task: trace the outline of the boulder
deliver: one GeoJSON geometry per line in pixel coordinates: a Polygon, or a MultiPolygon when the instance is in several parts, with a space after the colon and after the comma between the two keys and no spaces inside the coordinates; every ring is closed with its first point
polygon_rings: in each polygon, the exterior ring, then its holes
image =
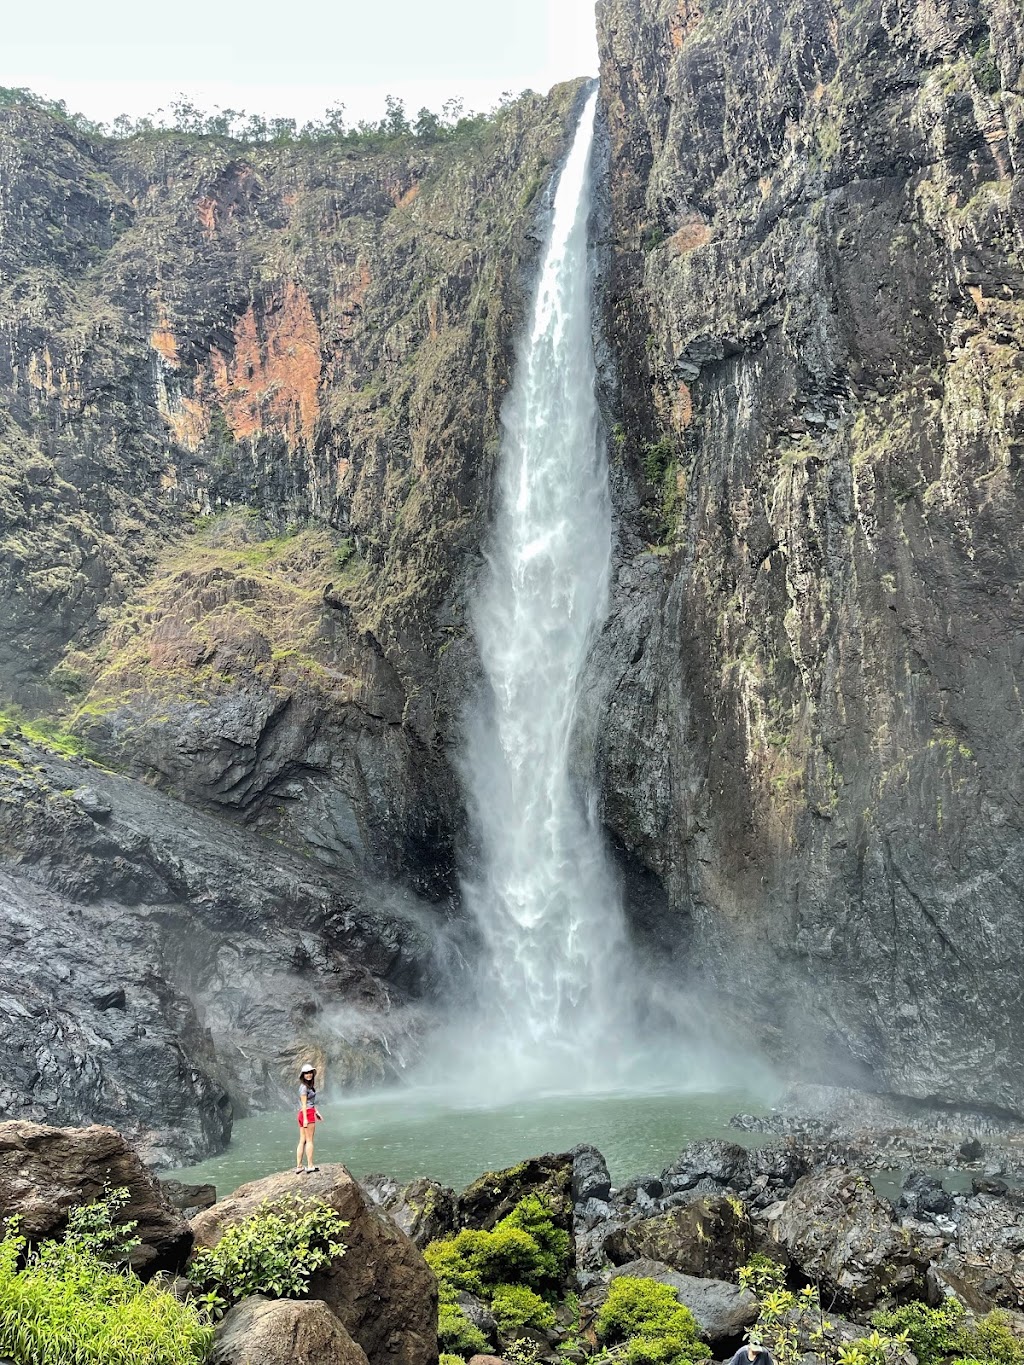
{"type": "Polygon", "coordinates": [[[367,1365],[367,1357],[325,1302],[318,1300],[269,1300],[259,1295],[244,1300],[229,1311],[217,1329],[210,1365],[367,1365]]]}
{"type": "Polygon", "coordinates": [[[943,1257],[932,1257],[957,1284],[961,1297],[971,1306],[990,1302],[1002,1308],[1017,1310],[1024,1302],[1024,1205],[1018,1195],[972,1195],[956,1199],[952,1222],[955,1229],[954,1239],[943,1257]]]}
{"type": "Polygon", "coordinates": [[[449,1235],[456,1230],[456,1212],[454,1191],[426,1177],[403,1184],[385,1175],[375,1174],[367,1177],[360,1182],[365,1190],[378,1205],[385,1209],[400,1228],[421,1249],[433,1241],[449,1235]]]}
{"type": "Polygon", "coordinates": [[[864,1173],[843,1168],[831,1168],[804,1177],[795,1186],[788,1200],[769,1219],[772,1237],[807,1279],[821,1285],[824,1299],[834,1298],[838,1306],[867,1307],[886,1294],[919,1295],[924,1293],[925,1258],[912,1247],[910,1235],[897,1224],[891,1206],[878,1197],[864,1173]]]}
{"type": "Polygon", "coordinates": [[[579,1144],[571,1150],[572,1164],[571,1189],[574,1204],[581,1205],[590,1200],[607,1201],[611,1190],[611,1179],[605,1159],[598,1149],[587,1144],[579,1144]]]}
{"type": "Polygon", "coordinates": [[[700,1182],[709,1181],[719,1188],[726,1187],[737,1190],[745,1189],[751,1182],[750,1156],[746,1149],[736,1143],[719,1140],[701,1140],[689,1144],[663,1173],[665,1188],[674,1192],[695,1188],[700,1182]]]}
{"type": "Polygon", "coordinates": [[[903,1181],[900,1194],[896,1202],[896,1207],[918,1217],[932,1215],[946,1216],[952,1208],[952,1196],[945,1190],[941,1178],[919,1170],[914,1170],[909,1172],[903,1181]]]}
{"type": "Polygon", "coordinates": [[[555,1155],[550,1154],[528,1159],[512,1167],[496,1172],[486,1172],[462,1191],[456,1201],[459,1227],[490,1229],[513,1209],[522,1198],[529,1194],[538,1194],[550,1205],[554,1221],[567,1231],[571,1231],[573,1206],[572,1185],[574,1158],[569,1152],[555,1155]]]}
{"type": "Polygon", "coordinates": [[[211,1183],[191,1184],[172,1179],[166,1179],[159,1182],[162,1191],[169,1204],[187,1217],[193,1216],[200,1211],[213,1206],[216,1202],[216,1187],[211,1183]]]}
{"type": "Polygon", "coordinates": [[[624,1264],[612,1272],[611,1279],[627,1276],[654,1280],[672,1287],[679,1301],[693,1313],[703,1337],[713,1346],[740,1338],[744,1330],[758,1318],[758,1304],[754,1295],[731,1282],[715,1279],[705,1279],[683,1274],[658,1261],[644,1258],[624,1264]]]}
{"type": "Polygon", "coordinates": [[[483,1300],[468,1292],[461,1292],[456,1295],[456,1303],[458,1307],[471,1324],[481,1331],[492,1345],[498,1338],[497,1324],[489,1305],[483,1300]]]}
{"type": "Polygon", "coordinates": [[[655,1260],[685,1274],[706,1279],[732,1279],[738,1267],[747,1262],[752,1254],[765,1249],[765,1236],[749,1217],[741,1200],[724,1196],[699,1198],[654,1217],[634,1220],[610,1232],[603,1241],[604,1252],[614,1264],[621,1265],[640,1258],[655,1260]]]}
{"type": "Polygon", "coordinates": [[[130,1199],[122,1214],[125,1221],[134,1221],[141,1243],[131,1257],[132,1267],[146,1277],[160,1270],[176,1271],[186,1262],[193,1239],[187,1223],[166,1199],[156,1178],[148,1171],[133,1148],[115,1129],[97,1125],[81,1128],[58,1128],[25,1121],[0,1122],[0,1223],[18,1215],[22,1232],[32,1240],[60,1235],[66,1225],[69,1209],[101,1198],[106,1188],[127,1187],[130,1199]]]}
{"type": "Polygon", "coordinates": [[[386,1213],[372,1202],[342,1164],[332,1164],[301,1177],[301,1185],[291,1173],[274,1175],[245,1185],[191,1221],[197,1247],[214,1247],[225,1229],[245,1219],[263,1203],[291,1195],[322,1200],[349,1222],[343,1236],[347,1253],[311,1278],[310,1295],[325,1302],[374,1365],[429,1365],[436,1360],[437,1283],[419,1250],[386,1213]]]}

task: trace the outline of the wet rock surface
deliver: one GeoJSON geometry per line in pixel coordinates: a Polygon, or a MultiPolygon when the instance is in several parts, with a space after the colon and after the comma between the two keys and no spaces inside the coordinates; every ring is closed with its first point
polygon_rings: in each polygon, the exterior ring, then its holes
{"type": "Polygon", "coordinates": [[[191,1250],[193,1238],[185,1219],[165,1198],[157,1180],[142,1163],[139,1155],[120,1133],[108,1127],[60,1128],[21,1121],[0,1122],[0,1226],[17,1217],[21,1233],[33,1241],[57,1236],[64,1230],[69,1210],[102,1198],[106,1190],[125,1188],[130,1196],[122,1217],[137,1224],[135,1233],[141,1244],[132,1254],[131,1265],[141,1276],[179,1268],[191,1250]]]}
{"type": "Polygon", "coordinates": [[[572,1191],[575,1161],[572,1153],[545,1155],[527,1160],[503,1171],[485,1173],[463,1190],[457,1200],[457,1216],[461,1226],[488,1229],[512,1211],[516,1204],[528,1194],[536,1194],[546,1202],[555,1223],[569,1231],[572,1225],[573,1203],[572,1191]]]}
{"type": "Polygon", "coordinates": [[[414,1003],[431,950],[430,909],[401,887],[332,874],[281,846],[122,777],[91,769],[88,783],[109,809],[101,824],[75,798],[84,765],[17,743],[0,769],[0,1005],[6,1022],[0,1042],[0,1109],[8,1115],[73,1123],[101,1118],[137,1139],[153,1164],[176,1164],[224,1147],[234,1114],[291,1099],[297,1050],[321,1057],[336,1083],[389,1074],[388,1044],[399,1054],[415,1023],[414,1003]]]}
{"type": "Polygon", "coordinates": [[[1017,584],[1024,491],[1017,466],[1024,446],[1022,213],[1024,17],[1014,0],[964,4],[840,2],[826,24],[816,0],[754,5],[745,0],[599,0],[601,95],[609,170],[603,274],[608,428],[620,533],[612,615],[596,650],[588,697],[606,821],[621,851],[627,887],[647,887],[635,919],[674,981],[698,963],[693,990],[711,989],[740,1029],[799,1073],[901,1094],[1024,1112],[1017,892],[1024,859],[1022,721],[1013,683],[1024,625],[1017,584]]]}
{"type": "MultiPolygon", "coordinates": [[[[868,1307],[882,1298],[923,1296],[927,1256],[925,1248],[914,1241],[899,1223],[890,1204],[878,1198],[864,1173],[838,1168],[808,1175],[796,1183],[782,1207],[770,1217],[771,1238],[781,1247],[789,1264],[808,1282],[820,1284],[827,1301],[834,1301],[839,1308],[868,1307]]],[[[933,1237],[933,1250],[941,1250],[943,1239],[933,1237]]]]}
{"type": "Polygon", "coordinates": [[[385,1209],[401,1230],[421,1249],[433,1241],[452,1234],[458,1228],[457,1202],[454,1191],[428,1178],[423,1178],[404,1184],[384,1175],[372,1174],[360,1180],[361,1186],[377,1205],[385,1209]]]}

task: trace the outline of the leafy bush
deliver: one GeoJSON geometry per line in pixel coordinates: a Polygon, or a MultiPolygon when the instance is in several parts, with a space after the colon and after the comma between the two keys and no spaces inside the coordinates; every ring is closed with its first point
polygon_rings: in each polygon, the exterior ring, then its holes
{"type": "Polygon", "coordinates": [[[122,1191],[95,1204],[73,1211],[64,1242],[48,1242],[30,1252],[13,1219],[0,1246],[0,1353],[23,1365],[197,1365],[207,1359],[214,1332],[194,1305],[181,1302],[154,1283],[143,1284],[131,1271],[117,1271],[110,1261],[124,1257],[132,1247],[131,1224],[119,1228],[113,1223],[122,1191]]]}
{"type": "Polygon", "coordinates": [[[440,1352],[438,1365],[464,1365],[463,1357],[450,1353],[440,1352]]]}
{"type": "Polygon", "coordinates": [[[782,1264],[761,1253],[755,1253],[745,1265],[738,1269],[738,1278],[741,1288],[749,1291],[760,1300],[769,1292],[784,1288],[786,1280],[786,1270],[782,1264]]]}
{"type": "Polygon", "coordinates": [[[532,1327],[542,1331],[553,1328],[556,1322],[554,1310],[535,1291],[524,1285],[502,1284],[494,1290],[491,1301],[491,1309],[498,1326],[504,1333],[519,1327],[532,1327]]]}
{"type": "Polygon", "coordinates": [[[954,1345],[955,1353],[962,1358],[971,1358],[1006,1365],[1021,1365],[1024,1360],[1024,1343],[1013,1332],[1008,1316],[1002,1310],[995,1310],[979,1320],[973,1328],[964,1327],[957,1333],[954,1345]]]}
{"type": "Polygon", "coordinates": [[[625,1356],[630,1365],[690,1365],[711,1358],[711,1350],[704,1342],[688,1337],[670,1333],[659,1336],[643,1335],[630,1338],[626,1343],[625,1356]]]}
{"type": "Polygon", "coordinates": [[[569,1235],[554,1224],[549,1208],[539,1197],[530,1195],[526,1197],[490,1231],[465,1229],[453,1237],[430,1243],[424,1254],[438,1281],[441,1301],[451,1301],[457,1291],[466,1291],[489,1300],[498,1286],[512,1284],[525,1285],[540,1291],[555,1289],[566,1272],[571,1252],[569,1235]]]}
{"type": "Polygon", "coordinates": [[[570,1262],[572,1250],[572,1243],[569,1233],[555,1224],[552,1218],[550,1208],[545,1201],[534,1193],[520,1200],[510,1214],[498,1224],[498,1229],[509,1228],[518,1229],[527,1233],[541,1249],[542,1256],[537,1263],[537,1269],[555,1285],[563,1278],[570,1262]]]}
{"type": "Polygon", "coordinates": [[[274,1298],[302,1297],[307,1291],[312,1273],[344,1254],[345,1246],[337,1239],[348,1224],[325,1202],[288,1196],[277,1201],[264,1201],[249,1217],[225,1230],[215,1247],[195,1252],[187,1276],[195,1286],[214,1292],[230,1302],[258,1293],[274,1298]]]}
{"type": "Polygon", "coordinates": [[[710,1358],[710,1348],[698,1338],[697,1323],[689,1309],[680,1304],[672,1287],[651,1279],[623,1276],[611,1281],[607,1298],[599,1311],[595,1325],[598,1338],[607,1345],[624,1342],[626,1359],[633,1365],[678,1365],[710,1358]]]}
{"type": "Polygon", "coordinates": [[[485,1353],[489,1350],[490,1344],[483,1332],[474,1325],[457,1305],[449,1302],[440,1303],[438,1315],[438,1343],[441,1351],[459,1356],[485,1353]]]}
{"type": "Polygon", "coordinates": [[[937,1365],[951,1358],[983,1362],[987,1365],[1024,1365],[1024,1343],[1014,1333],[1006,1314],[998,1309],[972,1323],[962,1305],[951,1299],[936,1309],[917,1302],[904,1304],[890,1310],[877,1311],[872,1317],[872,1324],[883,1331],[905,1333],[911,1349],[921,1365],[937,1365]]]}
{"type": "Polygon", "coordinates": [[[883,1331],[894,1333],[903,1331],[907,1334],[911,1348],[920,1365],[936,1365],[955,1352],[954,1344],[965,1318],[965,1310],[959,1302],[951,1299],[937,1309],[920,1302],[907,1303],[890,1310],[877,1311],[871,1316],[872,1325],[883,1331]]]}
{"type": "MultiPolygon", "coordinates": [[[[833,1325],[824,1317],[818,1288],[806,1286],[797,1293],[787,1289],[785,1267],[762,1254],[756,1254],[738,1271],[740,1285],[754,1294],[758,1301],[758,1318],[748,1337],[762,1342],[772,1353],[779,1365],[795,1365],[804,1353],[801,1337],[805,1334],[812,1348],[818,1350],[822,1347],[826,1333],[833,1325]]],[[[871,1365],[866,1356],[862,1361],[851,1358],[845,1365],[871,1365]]]]}

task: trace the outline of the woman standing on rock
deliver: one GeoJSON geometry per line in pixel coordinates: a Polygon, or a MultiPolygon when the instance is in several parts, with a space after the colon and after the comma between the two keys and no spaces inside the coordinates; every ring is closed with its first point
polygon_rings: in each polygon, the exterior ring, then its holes
{"type": "Polygon", "coordinates": [[[311,1172],[318,1171],[318,1167],[314,1163],[314,1144],[315,1126],[321,1117],[315,1106],[316,1095],[315,1082],[316,1070],[312,1064],[304,1064],[300,1071],[298,1122],[300,1131],[296,1157],[295,1175],[300,1175],[303,1170],[303,1152],[306,1156],[306,1171],[311,1172]]]}

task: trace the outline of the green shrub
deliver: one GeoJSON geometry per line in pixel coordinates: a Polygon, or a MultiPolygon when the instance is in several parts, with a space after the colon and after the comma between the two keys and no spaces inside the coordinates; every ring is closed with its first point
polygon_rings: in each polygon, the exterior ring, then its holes
{"type": "Polygon", "coordinates": [[[491,1301],[491,1308],[498,1326],[504,1333],[519,1327],[531,1327],[544,1331],[554,1327],[556,1320],[554,1310],[535,1291],[524,1285],[502,1284],[494,1290],[491,1301]]]}
{"type": "Polygon", "coordinates": [[[697,1359],[711,1355],[709,1349],[699,1341],[697,1323],[689,1309],[679,1303],[674,1290],[670,1286],[651,1279],[623,1276],[611,1281],[607,1297],[598,1314],[595,1325],[598,1338],[607,1345],[626,1342],[629,1359],[630,1346],[635,1343],[636,1365],[649,1361],[653,1365],[666,1365],[669,1361],[684,1358],[697,1359]]]}
{"type": "Polygon", "coordinates": [[[338,1238],[348,1224],[325,1202],[289,1196],[276,1201],[264,1201],[248,1218],[227,1228],[213,1249],[200,1249],[193,1257],[187,1276],[195,1286],[214,1292],[230,1302],[258,1293],[274,1298],[302,1297],[307,1291],[312,1273],[345,1253],[345,1248],[338,1238]]]}
{"type": "Polygon", "coordinates": [[[890,1310],[876,1311],[871,1318],[872,1325],[884,1332],[895,1333],[906,1332],[910,1346],[920,1365],[937,1365],[955,1352],[954,1344],[965,1318],[965,1310],[959,1302],[950,1300],[937,1309],[920,1302],[907,1303],[890,1310]]]}
{"type": "Polygon", "coordinates": [[[1024,1360],[1024,1343],[1013,1333],[1008,1316],[1001,1310],[995,1310],[979,1320],[973,1328],[964,1326],[957,1332],[953,1345],[954,1352],[961,1358],[971,1358],[1006,1365],[1021,1365],[1024,1360]]]}
{"type": "Polygon", "coordinates": [[[539,1196],[531,1194],[520,1200],[510,1214],[497,1225],[495,1232],[506,1228],[523,1230],[533,1239],[542,1252],[542,1256],[536,1263],[536,1270],[555,1285],[563,1278],[570,1263],[572,1251],[572,1242],[569,1233],[554,1223],[549,1206],[539,1196]]]}
{"type": "Polygon", "coordinates": [[[630,1365],[691,1365],[710,1358],[711,1350],[705,1343],[689,1337],[671,1333],[664,1335],[642,1335],[629,1338],[625,1348],[625,1357],[630,1365]]]}
{"type": "Polygon", "coordinates": [[[489,1300],[498,1285],[518,1284],[542,1291],[555,1289],[565,1273],[572,1252],[569,1235],[554,1225],[549,1209],[540,1198],[531,1195],[526,1197],[490,1231],[465,1229],[453,1237],[431,1243],[423,1253],[438,1280],[440,1301],[451,1301],[455,1292],[466,1291],[489,1300]]]}
{"type": "Polygon", "coordinates": [[[21,1365],[201,1365],[212,1346],[213,1330],[193,1304],[182,1303],[154,1283],[143,1284],[131,1271],[117,1271],[108,1259],[130,1249],[130,1230],[113,1229],[110,1200],[74,1212],[64,1242],[47,1242],[32,1252],[13,1226],[0,1244],[0,1353],[21,1365]]]}
{"type": "Polygon", "coordinates": [[[491,1346],[484,1334],[468,1318],[457,1305],[447,1302],[439,1305],[438,1320],[438,1343],[441,1351],[459,1356],[486,1353],[491,1346]]]}
{"type": "Polygon", "coordinates": [[[465,1365],[462,1357],[452,1353],[448,1353],[440,1352],[438,1365],[465,1365]]]}
{"type": "Polygon", "coordinates": [[[738,1269],[738,1278],[741,1288],[750,1291],[756,1298],[761,1299],[769,1292],[784,1288],[786,1280],[786,1269],[782,1264],[761,1253],[755,1253],[745,1265],[738,1269]]]}

